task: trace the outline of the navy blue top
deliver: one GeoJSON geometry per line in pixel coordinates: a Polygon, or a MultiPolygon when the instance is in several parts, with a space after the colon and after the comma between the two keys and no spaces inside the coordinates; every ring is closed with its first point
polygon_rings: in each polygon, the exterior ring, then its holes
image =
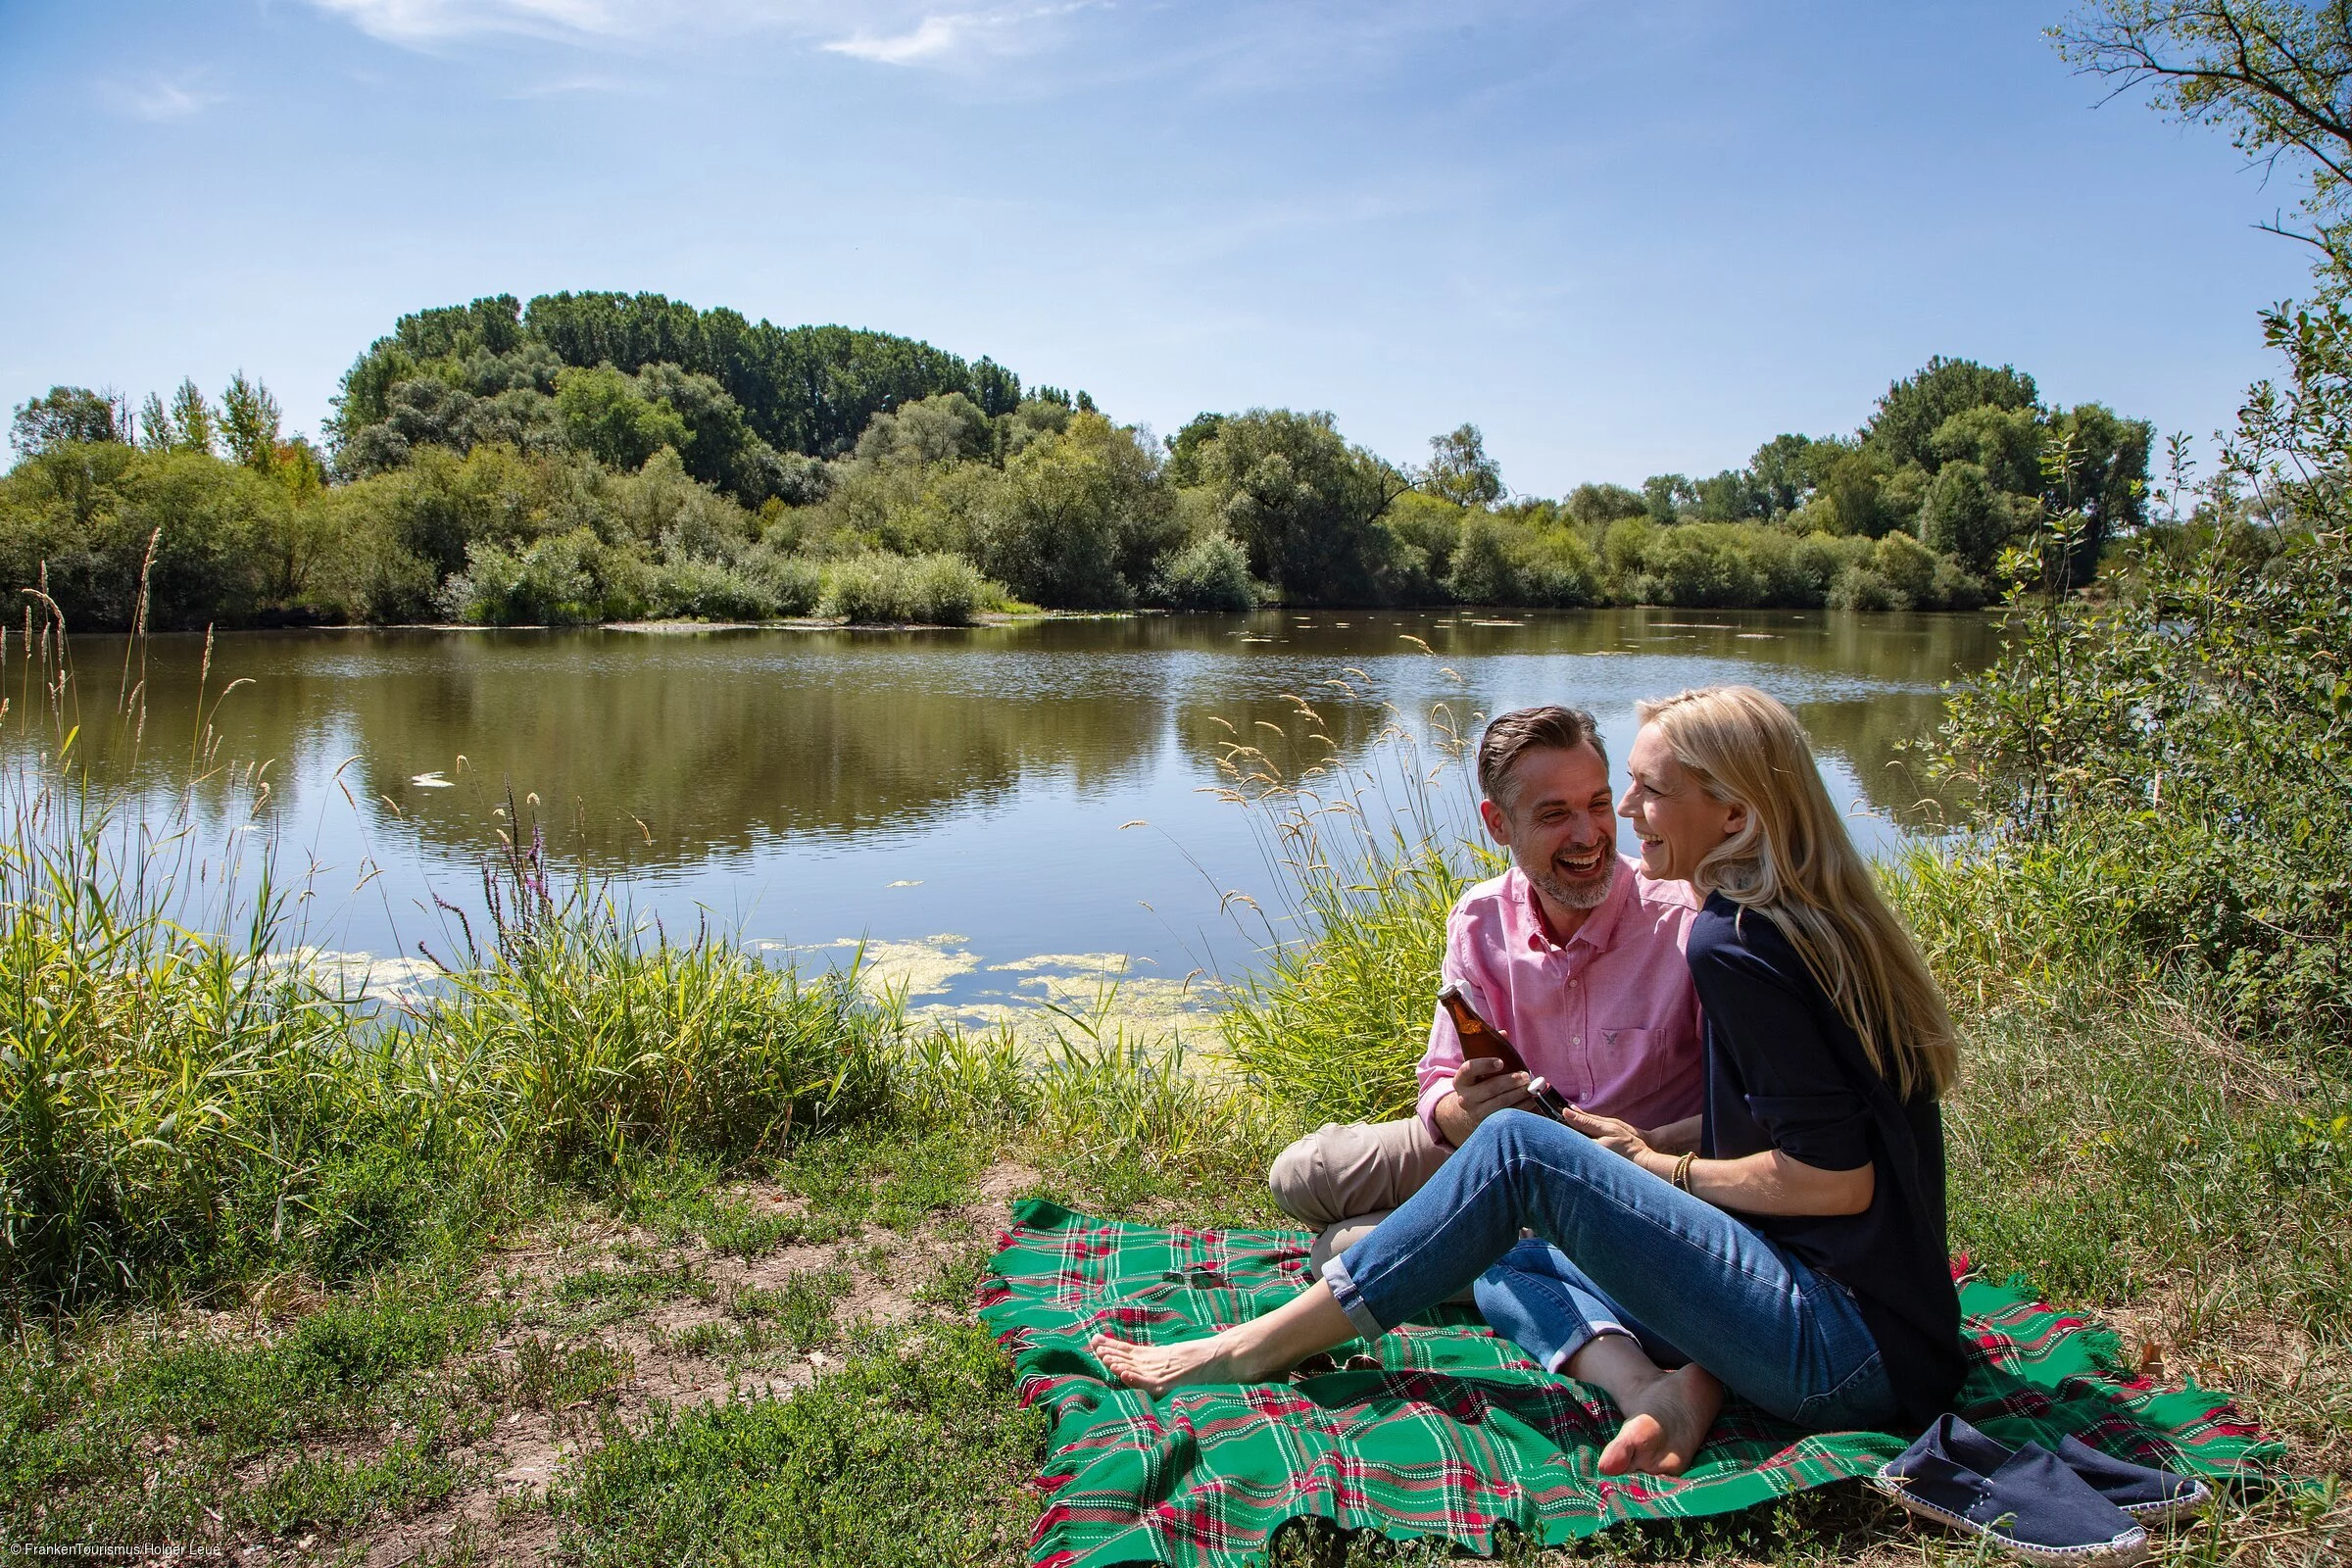
{"type": "Polygon", "coordinates": [[[1774,1149],[1807,1165],[1832,1171],[1875,1166],[1874,1196],[1866,1211],[1848,1216],[1740,1215],[1743,1222],[1850,1292],[1877,1344],[1902,1417],[1916,1430],[1949,1409],[1965,1373],[1957,1296],[1947,1265],[1944,1152],[1939,1108],[1932,1090],[1922,1086],[1906,1102],[1870,1065],[1859,1038],[1776,924],[1714,892],[1692,923],[1686,952],[1705,1017],[1706,1087],[1700,1153],[1709,1158],[1734,1158],[1774,1149]]]}

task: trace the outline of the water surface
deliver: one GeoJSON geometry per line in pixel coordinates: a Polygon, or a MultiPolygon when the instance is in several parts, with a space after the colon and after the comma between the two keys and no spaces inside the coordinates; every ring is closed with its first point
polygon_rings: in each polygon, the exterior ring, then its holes
{"type": "MultiPolygon", "coordinates": [[[[105,792],[164,815],[213,730],[216,766],[190,797],[201,838],[252,868],[270,846],[279,883],[299,889],[288,941],[398,959],[462,940],[438,900],[480,914],[480,863],[515,811],[540,827],[558,868],[609,878],[631,906],[676,931],[706,920],[756,944],[843,955],[859,938],[923,1004],[984,1012],[1004,1002],[1091,995],[1102,974],[1125,971],[1132,995],[1173,996],[1190,976],[1247,972],[1267,933],[1233,891],[1279,914],[1279,888],[1247,813],[1217,796],[1219,748],[1246,737],[1291,778],[1328,754],[1356,766],[1378,760],[1383,731],[1473,730],[1486,713],[1550,700],[1592,709],[1621,765],[1639,698],[1719,681],[1751,681],[1790,703],[1813,735],[1832,788],[1869,848],[1892,844],[1924,793],[1899,749],[1934,730],[1943,684],[1984,666],[1995,638],[1985,619],[1964,615],[1620,611],[1498,615],[1366,612],[1050,621],[954,631],[336,630],[221,635],[200,683],[202,638],[73,639],[81,751],[105,792]],[[126,686],[145,697],[135,756],[115,710],[126,686]],[[1332,743],[1310,743],[1294,695],[1309,702],[1332,743]]],[[[20,760],[43,731],[25,729],[21,650],[11,649],[9,746],[20,760]]]]}

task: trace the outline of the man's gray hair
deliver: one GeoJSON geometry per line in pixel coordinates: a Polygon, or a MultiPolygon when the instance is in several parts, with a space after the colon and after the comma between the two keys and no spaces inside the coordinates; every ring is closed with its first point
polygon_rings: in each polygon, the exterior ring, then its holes
{"type": "Polygon", "coordinates": [[[1512,808],[1512,769],[1524,754],[1537,750],[1570,750],[1589,745],[1606,767],[1608,758],[1592,713],[1552,704],[1505,712],[1489,721],[1477,752],[1477,772],[1483,794],[1507,811],[1512,808]]]}

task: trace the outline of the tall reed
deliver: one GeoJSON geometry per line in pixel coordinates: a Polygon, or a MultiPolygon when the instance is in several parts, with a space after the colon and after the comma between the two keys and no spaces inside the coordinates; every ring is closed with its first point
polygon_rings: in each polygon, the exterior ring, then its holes
{"type": "MultiPolygon", "coordinates": [[[[644,1153],[731,1161],[781,1149],[787,1137],[888,1108],[887,1065],[903,1026],[895,1009],[861,996],[853,974],[806,982],[703,930],[683,942],[638,924],[587,883],[553,893],[544,842],[518,828],[485,865],[479,948],[471,916],[454,913],[464,941],[435,990],[394,1007],[304,962],[263,833],[208,846],[194,803],[200,786],[261,817],[266,769],[220,761],[216,695],[169,790],[107,801],[77,752],[76,696],[62,623],[33,639],[0,760],[0,1295],[25,1304],[166,1293],[270,1267],[335,1277],[387,1255],[427,1209],[490,1190],[521,1171],[600,1181],[644,1153]]],[[[143,733],[135,640],[122,676],[120,736],[135,747],[143,733]]]]}
{"type": "Polygon", "coordinates": [[[1260,848],[1280,889],[1281,907],[1261,919],[1266,943],[1260,971],[1228,988],[1221,1020],[1226,1046],[1251,1093],[1292,1126],[1396,1117],[1409,1112],[1416,1099],[1414,1067],[1427,1042],[1448,910],[1472,878],[1500,868],[1474,836],[1471,793],[1463,766],[1471,732],[1444,703],[1431,710],[1425,739],[1395,710],[1358,761],[1345,764],[1313,705],[1294,695],[1285,759],[1236,739],[1222,757],[1228,798],[1250,813],[1260,848]]]}
{"type": "Polygon", "coordinates": [[[553,1170],[572,1174],[617,1167],[637,1155],[689,1153],[728,1160],[780,1150],[794,1131],[874,1115],[888,1103],[887,1064],[903,1025],[898,1008],[862,995],[852,970],[806,982],[703,930],[686,942],[625,917],[609,893],[582,881],[561,896],[552,892],[543,839],[519,826],[483,879],[490,935],[452,966],[441,989],[411,1004],[401,1027],[429,1062],[437,1111],[463,1121],[468,1136],[553,1170]]]}

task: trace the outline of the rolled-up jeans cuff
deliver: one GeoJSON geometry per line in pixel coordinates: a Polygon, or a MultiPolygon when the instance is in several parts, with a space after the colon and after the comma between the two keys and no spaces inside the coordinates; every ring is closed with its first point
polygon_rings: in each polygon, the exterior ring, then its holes
{"type": "Polygon", "coordinates": [[[1377,1339],[1387,1331],[1366,1305],[1356,1285],[1344,1263],[1342,1255],[1336,1254],[1323,1264],[1323,1279],[1332,1291],[1335,1299],[1350,1322],[1367,1342],[1377,1339]]]}
{"type": "Polygon", "coordinates": [[[1566,1367],[1581,1351],[1594,1341],[1606,1335],[1614,1334],[1632,1339],[1636,1338],[1630,1331],[1615,1321],[1603,1319],[1587,1324],[1582,1333],[1556,1350],[1546,1359],[1545,1370],[1556,1375],[1567,1375],[1566,1367]]]}

